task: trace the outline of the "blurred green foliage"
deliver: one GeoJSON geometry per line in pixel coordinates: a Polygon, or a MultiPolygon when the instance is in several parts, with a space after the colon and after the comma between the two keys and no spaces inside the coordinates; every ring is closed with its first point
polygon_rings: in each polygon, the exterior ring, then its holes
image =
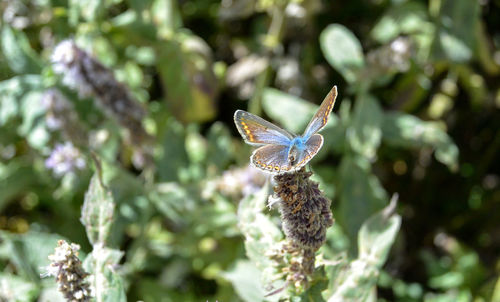
{"type": "Polygon", "coordinates": [[[59,238],[82,245],[80,256],[91,275],[97,301],[279,301],[500,301],[500,178],[499,174],[500,124],[500,1],[444,0],[388,0],[366,1],[275,0],[195,1],[149,0],[107,1],[7,0],[1,2],[0,45],[0,239],[0,301],[63,301],[52,279],[40,279],[59,238]],[[267,294],[285,285],[270,255],[284,237],[276,210],[265,207],[272,187],[263,175],[247,167],[251,150],[238,136],[231,117],[239,107],[260,115],[295,133],[301,133],[324,96],[335,83],[340,91],[330,122],[322,132],[326,143],[310,165],[321,188],[331,200],[335,225],[327,232],[327,242],[317,255],[317,268],[308,289],[267,294]],[[145,146],[153,162],[137,166],[134,155],[139,147],[126,140],[125,129],[100,107],[94,96],[82,95],[65,85],[50,60],[58,43],[70,38],[110,70],[148,112],[142,125],[153,139],[145,146]],[[76,115],[79,131],[87,136],[85,144],[70,145],[72,129],[54,126],[52,118],[62,119],[43,103],[48,89],[58,89],[76,115]],[[71,159],[85,161],[84,167],[53,157],[55,150],[72,150],[71,159]]]}

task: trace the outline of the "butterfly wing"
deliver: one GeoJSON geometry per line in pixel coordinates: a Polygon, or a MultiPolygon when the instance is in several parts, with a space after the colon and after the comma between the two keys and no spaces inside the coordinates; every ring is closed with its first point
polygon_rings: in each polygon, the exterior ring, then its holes
{"type": "Polygon", "coordinates": [[[297,154],[297,159],[293,162],[295,162],[291,170],[298,170],[304,166],[318,153],[321,148],[323,144],[323,136],[319,134],[314,134],[306,141],[304,150],[297,154]]]}
{"type": "Polygon", "coordinates": [[[338,87],[334,86],[325,98],[320,106],[320,107],[308,125],[304,133],[303,137],[307,138],[312,136],[314,134],[319,131],[327,124],[329,115],[333,108],[337,95],[337,88],[338,87]]]}
{"type": "Polygon", "coordinates": [[[290,164],[288,160],[288,155],[289,147],[284,145],[267,145],[259,148],[254,151],[250,159],[253,166],[267,172],[275,173],[279,173],[288,172],[291,168],[290,164]]]}
{"type": "Polygon", "coordinates": [[[234,115],[234,121],[239,132],[244,139],[248,144],[259,145],[270,144],[289,145],[291,139],[293,139],[294,135],[287,131],[257,116],[242,110],[237,110],[234,115]]]}

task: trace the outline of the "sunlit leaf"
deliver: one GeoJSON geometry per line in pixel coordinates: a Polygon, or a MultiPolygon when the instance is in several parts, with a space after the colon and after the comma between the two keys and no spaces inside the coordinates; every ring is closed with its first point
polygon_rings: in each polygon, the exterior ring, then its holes
{"type": "Polygon", "coordinates": [[[39,290],[35,284],[27,281],[15,275],[10,274],[6,273],[0,273],[0,284],[2,285],[1,289],[0,298],[5,299],[12,301],[26,302],[35,301],[38,295],[39,290]]]}
{"type": "Polygon", "coordinates": [[[443,0],[439,9],[439,26],[436,32],[433,45],[433,56],[437,59],[442,59],[446,58],[452,61],[459,62],[464,62],[472,58],[473,53],[476,49],[476,29],[479,23],[480,9],[480,5],[478,1],[460,0],[443,0]]]}
{"type": "Polygon", "coordinates": [[[262,98],[262,106],[267,115],[271,117],[273,121],[277,121],[283,128],[296,134],[302,134],[311,118],[317,110],[317,106],[298,97],[280,91],[272,88],[268,88],[264,90],[262,98]]]}
{"type": "Polygon", "coordinates": [[[362,259],[356,259],[350,263],[348,267],[344,269],[335,281],[335,284],[332,291],[333,295],[328,300],[328,302],[346,301],[350,302],[365,301],[373,301],[374,290],[378,276],[378,271],[371,265],[362,259]]]}
{"type": "Polygon", "coordinates": [[[361,45],[359,41],[351,31],[342,25],[338,24],[333,24],[324,29],[320,36],[320,46],[325,57],[332,67],[334,67],[351,85],[357,79],[359,71],[364,67],[365,61],[361,45]]]}
{"type": "Polygon", "coordinates": [[[85,20],[90,21],[94,21],[104,15],[105,9],[104,10],[105,1],[101,0],[91,0],[81,1],[69,0],[69,8],[70,20],[75,24],[77,23],[80,16],[84,18],[85,20]]]}
{"type": "Polygon", "coordinates": [[[394,197],[390,204],[382,210],[372,216],[364,222],[359,232],[358,236],[359,258],[364,259],[371,264],[379,268],[386,262],[389,252],[399,230],[401,223],[401,216],[394,214],[396,206],[397,199],[394,197]]]}
{"type": "Polygon", "coordinates": [[[65,238],[57,234],[51,234],[42,232],[32,231],[22,234],[13,234],[1,230],[0,235],[3,240],[0,245],[0,258],[7,260],[14,265],[18,274],[28,280],[38,282],[41,274],[46,272],[45,267],[49,265],[50,262],[48,256],[53,253],[58,241],[65,238]]]}
{"type": "Polygon", "coordinates": [[[264,301],[266,292],[261,284],[260,277],[261,272],[257,269],[253,263],[249,261],[239,260],[235,265],[233,269],[223,274],[223,277],[232,283],[234,287],[240,298],[247,302],[264,301]]]}
{"type": "MultiPolygon", "coordinates": [[[[4,126],[12,119],[21,114],[22,110],[22,102],[18,101],[27,93],[38,90],[42,88],[42,78],[38,75],[24,75],[20,76],[17,76],[7,80],[0,82],[0,126],[4,126]]],[[[37,108],[41,107],[38,103],[37,108]]]]}
{"type": "Polygon", "coordinates": [[[160,213],[164,215],[177,228],[184,226],[187,221],[182,215],[190,211],[193,211],[196,206],[196,201],[190,196],[185,188],[176,183],[172,182],[173,183],[159,183],[154,190],[152,190],[149,196],[151,200],[160,213]]]}
{"type": "Polygon", "coordinates": [[[92,178],[83,203],[81,221],[86,228],[88,238],[91,244],[95,244],[99,243],[102,244],[106,243],[112,226],[115,206],[112,194],[107,187],[103,184],[98,171],[92,178]]]}
{"type": "Polygon", "coordinates": [[[268,197],[268,192],[269,188],[265,186],[255,195],[250,195],[241,201],[238,209],[239,225],[242,232],[245,237],[245,243],[247,256],[255,263],[260,263],[262,269],[266,267],[266,264],[271,264],[271,260],[265,255],[265,253],[275,247],[275,244],[282,239],[283,235],[276,225],[268,217],[261,212],[266,209],[266,204],[268,197]]]}
{"type": "MultiPolygon", "coordinates": [[[[256,195],[250,195],[241,201],[238,210],[239,227],[245,238],[245,248],[247,256],[256,266],[260,273],[258,279],[261,283],[272,289],[276,289],[284,286],[282,280],[276,280],[276,270],[273,266],[273,262],[267,254],[273,250],[279,248],[279,242],[284,236],[277,226],[273,223],[269,217],[261,212],[266,210],[266,203],[268,199],[269,192],[269,188],[266,184],[256,195]]],[[[281,295],[278,293],[267,298],[273,301],[278,300],[281,295]]],[[[267,292],[273,291],[269,289],[267,292]]]]}
{"type": "Polygon", "coordinates": [[[375,158],[378,147],[380,144],[382,135],[381,126],[383,113],[376,99],[372,96],[363,94],[357,99],[353,113],[351,125],[347,130],[347,140],[353,150],[371,160],[375,158]]]}
{"type": "Polygon", "coordinates": [[[27,36],[22,32],[10,27],[10,26],[3,22],[2,27],[0,43],[3,54],[7,58],[6,62],[13,71],[20,74],[35,74],[41,72],[41,63],[35,52],[31,47],[27,36]]]}
{"type": "Polygon", "coordinates": [[[376,24],[371,32],[371,36],[379,42],[381,43],[385,43],[389,42],[402,34],[415,34],[425,32],[433,29],[433,25],[430,23],[427,11],[427,9],[423,3],[412,1],[405,1],[389,8],[376,24]]]}

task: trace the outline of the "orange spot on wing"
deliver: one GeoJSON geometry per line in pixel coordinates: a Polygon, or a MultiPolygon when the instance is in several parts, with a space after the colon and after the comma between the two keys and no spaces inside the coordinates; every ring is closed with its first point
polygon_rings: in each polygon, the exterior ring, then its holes
{"type": "Polygon", "coordinates": [[[243,129],[245,132],[249,141],[254,141],[254,137],[250,130],[248,126],[245,122],[241,121],[241,126],[242,124],[243,129]]]}

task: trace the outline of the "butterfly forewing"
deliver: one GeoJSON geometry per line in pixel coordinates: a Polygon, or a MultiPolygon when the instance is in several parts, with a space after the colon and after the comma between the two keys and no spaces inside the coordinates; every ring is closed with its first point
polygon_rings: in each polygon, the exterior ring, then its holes
{"type": "Polygon", "coordinates": [[[305,143],[306,147],[304,151],[299,153],[298,157],[295,162],[294,167],[293,165],[292,170],[297,170],[304,166],[318,153],[321,148],[323,144],[323,136],[319,134],[313,134],[305,143]]]}
{"type": "Polygon", "coordinates": [[[314,134],[319,131],[327,124],[329,115],[333,108],[337,95],[337,89],[335,85],[325,98],[320,106],[320,107],[314,116],[309,123],[305,131],[303,136],[307,138],[312,136],[314,134]]]}
{"type": "Polygon", "coordinates": [[[293,139],[294,135],[283,129],[257,116],[242,110],[238,110],[235,112],[234,119],[235,123],[239,132],[247,143],[257,145],[270,144],[285,145],[289,145],[291,139],[293,139]]]}
{"type": "Polygon", "coordinates": [[[289,147],[282,145],[267,145],[259,148],[254,151],[251,157],[251,161],[252,165],[262,170],[267,171],[273,173],[280,173],[289,171],[292,168],[289,163],[288,158],[288,151],[289,147]]]}

